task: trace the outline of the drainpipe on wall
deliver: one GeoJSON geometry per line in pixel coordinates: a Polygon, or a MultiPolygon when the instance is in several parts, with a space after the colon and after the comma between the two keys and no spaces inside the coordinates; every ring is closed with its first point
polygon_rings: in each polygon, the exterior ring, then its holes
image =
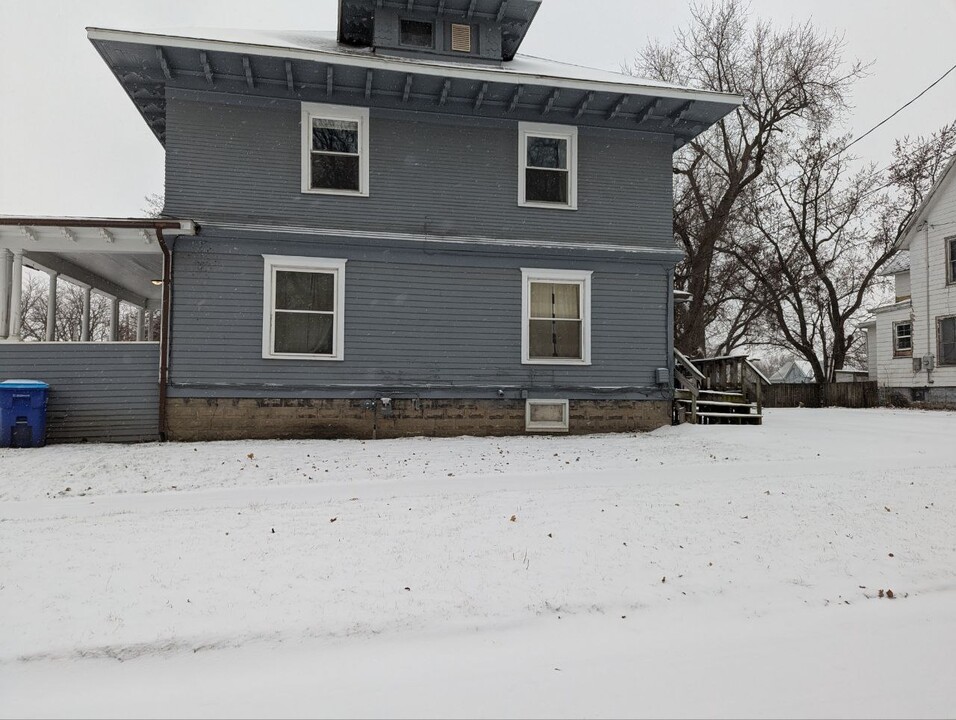
{"type": "Polygon", "coordinates": [[[163,288],[160,321],[160,348],[158,428],[160,439],[165,442],[167,438],[167,391],[169,368],[169,359],[171,311],[172,267],[172,254],[165,241],[162,227],[156,226],[155,231],[158,242],[163,254],[163,288]]]}
{"type": "MultiPolygon", "coordinates": [[[[931,316],[930,282],[929,224],[928,219],[924,224],[925,273],[926,277],[925,293],[926,297],[926,331],[927,353],[926,357],[933,359],[933,345],[931,341],[931,329],[932,325],[931,316]]],[[[934,362],[926,363],[927,383],[933,385],[932,369],[934,362]]]]}

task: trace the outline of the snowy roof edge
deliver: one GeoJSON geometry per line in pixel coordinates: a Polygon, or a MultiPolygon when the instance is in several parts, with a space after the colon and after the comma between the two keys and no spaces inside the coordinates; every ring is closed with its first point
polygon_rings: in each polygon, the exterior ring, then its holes
{"type": "Polygon", "coordinates": [[[629,94],[639,93],[661,97],[739,105],[745,100],[741,95],[683,87],[641,78],[627,79],[631,76],[561,62],[519,55],[508,64],[513,67],[466,66],[460,63],[391,56],[384,58],[366,52],[343,48],[335,41],[327,47],[306,48],[275,44],[260,37],[255,41],[217,38],[211,37],[91,27],[86,28],[89,41],[121,42],[154,45],[159,39],[177,47],[196,49],[240,50],[252,55],[271,56],[314,61],[321,58],[333,57],[338,64],[381,69],[395,69],[396,65],[404,65],[422,74],[480,80],[517,79],[525,83],[571,88],[599,90],[629,94]],[[575,76],[560,74],[559,68],[570,68],[589,71],[575,76]],[[528,66],[527,70],[515,69],[523,66],[528,66]]]}

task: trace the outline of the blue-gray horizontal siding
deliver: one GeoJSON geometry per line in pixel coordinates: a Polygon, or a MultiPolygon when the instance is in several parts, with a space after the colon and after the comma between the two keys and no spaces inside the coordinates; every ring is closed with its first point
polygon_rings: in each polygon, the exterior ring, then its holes
{"type": "Polygon", "coordinates": [[[167,103],[166,214],[203,221],[272,224],[356,230],[620,244],[673,248],[671,138],[620,130],[584,127],[579,128],[578,175],[578,211],[518,207],[518,122],[371,109],[370,132],[370,197],[354,197],[301,193],[300,104],[293,102],[257,102],[253,99],[217,102],[216,93],[201,94],[202,100],[178,98],[173,89],[167,103]]]}
{"type": "Polygon", "coordinates": [[[294,239],[274,235],[244,240],[219,236],[179,239],[175,248],[170,395],[273,396],[374,396],[375,388],[441,397],[494,396],[498,387],[513,392],[547,393],[559,390],[568,397],[662,397],[653,377],[656,368],[669,366],[668,327],[668,274],[672,264],[569,255],[559,258],[513,251],[478,252],[473,248],[446,249],[395,247],[386,252],[358,249],[355,241],[300,236],[294,239]],[[262,359],[263,299],[263,253],[346,259],[345,360],[340,362],[262,359]],[[588,366],[523,365],[521,361],[521,267],[592,270],[592,364],[588,366]]]}
{"type": "Polygon", "coordinates": [[[0,343],[0,381],[11,379],[35,379],[45,381],[51,386],[47,412],[47,442],[119,442],[158,440],[158,369],[159,347],[157,343],[0,343]]]}

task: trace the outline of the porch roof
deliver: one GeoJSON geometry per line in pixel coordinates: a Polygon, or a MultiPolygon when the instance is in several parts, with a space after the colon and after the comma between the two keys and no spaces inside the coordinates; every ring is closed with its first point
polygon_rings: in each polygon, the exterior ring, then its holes
{"type": "Polygon", "coordinates": [[[22,217],[0,216],[0,249],[22,254],[25,266],[54,273],[75,284],[93,289],[139,307],[152,308],[162,300],[163,255],[157,232],[162,232],[170,236],[195,234],[195,225],[190,221],[160,219],[47,217],[22,217]]]}

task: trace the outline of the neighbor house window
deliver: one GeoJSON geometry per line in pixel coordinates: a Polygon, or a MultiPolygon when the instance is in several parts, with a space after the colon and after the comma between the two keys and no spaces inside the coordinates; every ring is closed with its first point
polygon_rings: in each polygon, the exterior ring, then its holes
{"type": "Polygon", "coordinates": [[[400,45],[410,47],[430,49],[434,47],[434,25],[430,22],[407,20],[400,20],[400,45]]]}
{"type": "Polygon", "coordinates": [[[519,205],[523,206],[577,209],[577,128],[568,126],[519,123],[519,205]]]}
{"type": "Polygon", "coordinates": [[[912,323],[908,321],[894,323],[893,327],[894,331],[894,357],[912,357],[912,323]]]}
{"type": "Polygon", "coordinates": [[[522,269],[523,280],[522,303],[523,313],[522,336],[522,361],[528,364],[590,364],[590,304],[591,272],[585,271],[522,269]]]}
{"type": "Polygon", "coordinates": [[[264,290],[263,357],[327,360],[344,360],[344,328],[345,260],[333,259],[264,255],[264,290]]]}
{"type": "Polygon", "coordinates": [[[947,282],[951,284],[956,282],[956,237],[949,238],[945,241],[947,252],[947,282]]]}
{"type": "Polygon", "coordinates": [[[938,365],[956,365],[956,316],[938,318],[937,322],[938,344],[938,365]]]}
{"type": "Polygon", "coordinates": [[[367,196],[369,183],[369,110],[364,108],[302,103],[302,191],[308,193],[340,194],[367,196]]]}

